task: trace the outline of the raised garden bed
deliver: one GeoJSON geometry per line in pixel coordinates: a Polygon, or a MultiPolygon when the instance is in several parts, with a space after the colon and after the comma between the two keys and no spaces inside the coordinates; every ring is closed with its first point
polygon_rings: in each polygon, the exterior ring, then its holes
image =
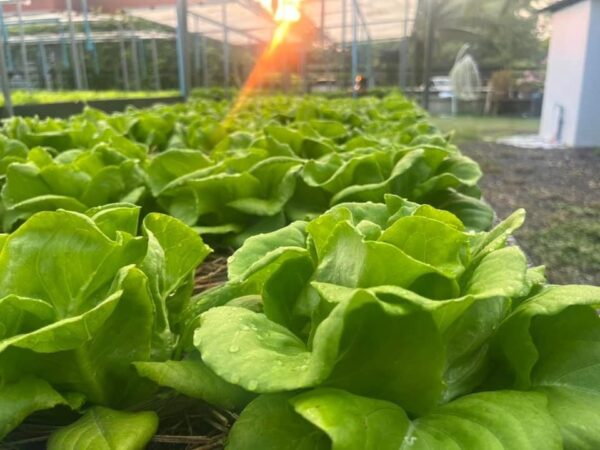
{"type": "MultiPolygon", "coordinates": [[[[108,113],[124,111],[127,107],[132,106],[136,108],[146,108],[156,104],[172,104],[181,102],[184,99],[178,95],[173,97],[137,98],[123,99],[95,100],[84,102],[72,102],[46,103],[23,105],[17,105],[13,107],[15,116],[23,116],[28,117],[37,116],[41,118],[67,118],[73,115],[81,113],[86,106],[92,107],[108,113]]],[[[0,118],[6,118],[6,112],[4,108],[0,108],[0,118]]]]}

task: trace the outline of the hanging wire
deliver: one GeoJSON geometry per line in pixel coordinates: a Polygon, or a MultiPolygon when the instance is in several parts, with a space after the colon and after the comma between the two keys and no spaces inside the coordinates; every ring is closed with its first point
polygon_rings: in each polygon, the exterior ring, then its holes
{"type": "Polygon", "coordinates": [[[85,47],[88,52],[92,54],[92,58],[94,71],[95,75],[99,74],[100,70],[97,51],[95,43],[92,36],[91,25],[90,27],[89,18],[88,5],[87,0],[81,0],[81,5],[83,14],[83,18],[84,30],[86,37],[86,43],[85,47]]]}
{"type": "Polygon", "coordinates": [[[14,67],[12,55],[10,48],[9,41],[9,36],[7,27],[5,26],[4,17],[4,12],[2,4],[0,4],[0,27],[2,30],[3,38],[5,49],[5,54],[7,65],[9,71],[14,71],[14,67]]]}

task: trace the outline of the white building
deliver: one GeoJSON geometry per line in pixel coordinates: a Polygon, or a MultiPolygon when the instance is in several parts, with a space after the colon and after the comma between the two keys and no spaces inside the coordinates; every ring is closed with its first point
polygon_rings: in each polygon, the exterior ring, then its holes
{"type": "Polygon", "coordinates": [[[545,9],[552,14],[551,26],[552,34],[550,45],[540,133],[543,139],[571,146],[588,147],[600,147],[600,0],[562,0],[545,9]]]}

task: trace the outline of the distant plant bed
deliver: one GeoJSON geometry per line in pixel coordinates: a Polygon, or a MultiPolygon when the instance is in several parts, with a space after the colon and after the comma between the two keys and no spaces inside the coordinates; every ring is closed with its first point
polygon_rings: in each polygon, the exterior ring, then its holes
{"type": "Polygon", "coordinates": [[[494,141],[502,137],[518,135],[530,135],[537,134],[539,129],[539,118],[509,117],[473,116],[445,116],[443,117],[432,117],[432,122],[443,131],[453,133],[453,141],[460,145],[465,142],[476,141],[494,141]]]}
{"type": "MultiPolygon", "coordinates": [[[[69,91],[23,90],[16,90],[12,92],[12,101],[15,106],[21,105],[40,104],[71,102],[84,102],[101,100],[157,98],[175,96],[179,95],[178,91],[174,90],[148,91],[69,91]]],[[[0,98],[0,105],[4,105],[4,100],[0,98]]]]}

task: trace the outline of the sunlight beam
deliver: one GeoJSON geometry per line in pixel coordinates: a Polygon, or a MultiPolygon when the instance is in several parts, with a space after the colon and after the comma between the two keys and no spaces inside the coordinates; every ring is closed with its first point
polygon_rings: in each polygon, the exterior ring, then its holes
{"type": "Polygon", "coordinates": [[[301,19],[301,12],[300,8],[302,0],[260,0],[260,4],[272,15],[277,25],[270,43],[268,47],[259,58],[247,79],[234,105],[228,114],[225,122],[230,122],[246,103],[251,94],[261,83],[271,71],[271,67],[274,60],[275,54],[284,42],[293,24],[301,19]]]}

